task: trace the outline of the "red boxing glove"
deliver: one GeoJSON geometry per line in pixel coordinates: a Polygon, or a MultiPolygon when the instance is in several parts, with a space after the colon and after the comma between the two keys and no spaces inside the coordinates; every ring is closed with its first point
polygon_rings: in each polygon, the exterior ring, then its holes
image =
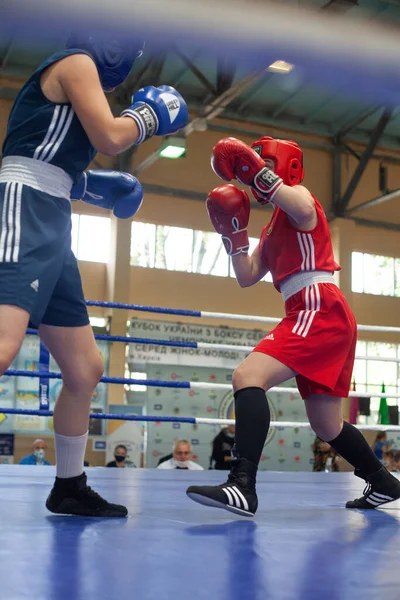
{"type": "Polygon", "coordinates": [[[283,184],[282,179],[272,171],[266,167],[263,159],[250,147],[243,142],[235,138],[224,138],[215,145],[212,152],[211,160],[211,164],[214,171],[219,177],[227,181],[235,179],[242,183],[251,187],[260,192],[264,199],[263,203],[271,201],[278,190],[283,184]]]}
{"type": "Polygon", "coordinates": [[[206,204],[207,210],[211,221],[217,233],[221,234],[222,238],[227,254],[231,256],[237,255],[241,253],[247,253],[249,246],[249,242],[247,229],[250,213],[250,201],[247,193],[238,189],[232,185],[222,185],[212,190],[207,197],[206,204]]]}

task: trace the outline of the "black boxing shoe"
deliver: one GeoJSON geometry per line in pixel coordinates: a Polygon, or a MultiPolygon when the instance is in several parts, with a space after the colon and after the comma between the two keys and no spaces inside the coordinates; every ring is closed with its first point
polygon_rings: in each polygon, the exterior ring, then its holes
{"type": "Polygon", "coordinates": [[[257,465],[243,458],[232,459],[231,470],[226,483],[215,486],[191,486],[187,489],[186,493],[189,498],[201,504],[218,508],[222,508],[243,516],[253,517],[258,507],[258,500],[256,492],[256,481],[257,465]]]}
{"type": "Polygon", "coordinates": [[[357,477],[365,480],[367,484],[363,492],[363,496],[352,501],[346,502],[346,508],[355,509],[376,509],[382,505],[400,498],[400,481],[390,473],[383,465],[377,472],[367,475],[356,469],[354,473],[357,477]]]}
{"type": "Polygon", "coordinates": [[[87,485],[87,478],[85,473],[79,476],[65,479],[56,477],[54,485],[46,501],[46,507],[50,512],[58,514],[98,517],[126,517],[128,513],[127,508],[121,505],[109,503],[87,485]]]}

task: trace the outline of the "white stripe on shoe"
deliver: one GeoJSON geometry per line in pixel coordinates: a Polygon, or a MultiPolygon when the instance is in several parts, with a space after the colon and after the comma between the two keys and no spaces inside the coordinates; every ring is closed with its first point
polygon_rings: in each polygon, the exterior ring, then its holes
{"type": "Polygon", "coordinates": [[[239,490],[236,486],[231,489],[233,490],[237,493],[243,504],[243,508],[248,511],[249,509],[249,507],[246,499],[240,490],[239,490]]]}
{"type": "Polygon", "coordinates": [[[377,493],[378,492],[372,492],[370,496],[368,496],[365,500],[371,504],[375,506],[379,506],[381,504],[395,500],[393,497],[377,493]]]}
{"type": "Polygon", "coordinates": [[[224,509],[239,515],[247,517],[254,517],[254,513],[237,507],[233,505],[227,504],[204,495],[199,493],[193,492],[187,492],[187,496],[192,500],[202,505],[207,506],[224,509]]]}

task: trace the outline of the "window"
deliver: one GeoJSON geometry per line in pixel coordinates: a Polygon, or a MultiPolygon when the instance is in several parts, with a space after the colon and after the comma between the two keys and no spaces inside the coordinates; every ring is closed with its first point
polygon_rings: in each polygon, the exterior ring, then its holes
{"type": "MultiPolygon", "coordinates": [[[[371,401],[370,405],[371,417],[359,417],[362,424],[377,423],[380,403],[380,398],[375,396],[374,393],[381,393],[383,382],[385,385],[385,394],[400,394],[400,361],[396,360],[400,357],[400,345],[368,341],[358,341],[356,349],[356,359],[353,372],[353,379],[356,385],[356,392],[365,392],[371,394],[371,401]],[[366,360],[366,357],[381,358],[385,360],[366,360]]],[[[398,399],[388,398],[388,405],[399,405],[398,399]]]]}
{"type": "MultiPolygon", "coordinates": [[[[146,380],[148,379],[147,374],[146,372],[130,372],[126,368],[125,373],[125,377],[131,379],[142,380],[146,380]]],[[[131,384],[127,384],[124,386],[126,391],[145,392],[147,392],[148,387],[143,385],[131,384]]]]}
{"type": "MultiPolygon", "coordinates": [[[[249,238],[249,254],[253,254],[252,253],[258,244],[259,242],[259,238],[249,238]]],[[[268,272],[266,276],[261,281],[272,282],[272,277],[270,272],[268,272]]],[[[229,262],[230,274],[231,277],[235,277],[235,275],[231,262],[229,262]]]]}
{"type": "Polygon", "coordinates": [[[74,253],[78,260],[103,263],[107,263],[109,259],[111,239],[111,218],[94,216],[72,214],[72,242],[71,246],[74,253]]]}
{"type": "MultiPolygon", "coordinates": [[[[196,273],[224,277],[235,276],[232,267],[231,262],[225,251],[219,233],[207,232],[178,227],[162,226],[147,223],[133,222],[131,232],[131,265],[135,266],[196,273]]],[[[259,242],[257,238],[250,238],[250,251],[251,253],[259,242]]],[[[273,282],[269,272],[263,280],[273,282]]]]}
{"type": "Polygon", "coordinates": [[[389,257],[356,252],[352,252],[352,290],[353,292],[392,296],[400,297],[400,259],[389,257]]]}
{"type": "Polygon", "coordinates": [[[221,238],[219,234],[210,232],[193,231],[193,272],[202,274],[226,277],[229,272],[229,259],[221,242],[221,238]]]}
{"type": "Polygon", "coordinates": [[[131,230],[131,249],[130,253],[131,259],[131,265],[153,268],[155,266],[156,230],[156,226],[152,224],[133,222],[131,230]]]}
{"type": "Polygon", "coordinates": [[[166,270],[192,272],[193,236],[193,230],[179,227],[161,226],[157,226],[156,231],[156,248],[155,267],[166,270]]]}

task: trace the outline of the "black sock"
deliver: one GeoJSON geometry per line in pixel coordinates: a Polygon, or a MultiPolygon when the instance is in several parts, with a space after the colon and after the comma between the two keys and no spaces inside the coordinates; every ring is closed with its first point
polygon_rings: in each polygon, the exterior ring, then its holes
{"type": "Polygon", "coordinates": [[[261,388],[257,387],[248,387],[239,390],[234,394],[235,402],[235,421],[236,425],[235,436],[235,445],[239,457],[244,458],[258,465],[268,432],[270,421],[270,411],[268,402],[265,391],[261,388]]]}
{"type": "Polygon", "coordinates": [[[339,454],[353,466],[364,474],[369,475],[379,470],[383,465],[376,456],[361,432],[355,427],[347,422],[344,422],[342,431],[333,441],[327,441],[339,454]]]}

